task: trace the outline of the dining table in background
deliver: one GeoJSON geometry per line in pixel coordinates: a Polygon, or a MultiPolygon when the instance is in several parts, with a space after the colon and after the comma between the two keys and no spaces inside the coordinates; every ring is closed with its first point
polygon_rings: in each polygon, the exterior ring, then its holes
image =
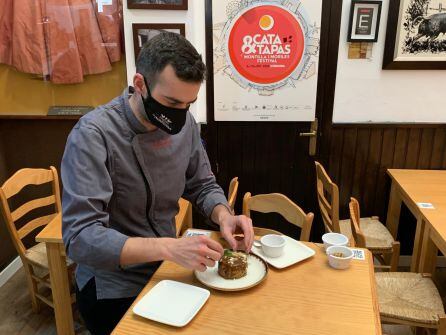
{"type": "Polygon", "coordinates": [[[387,171],[392,181],[388,208],[386,225],[395,239],[397,238],[401,205],[403,201],[416,218],[417,222],[411,265],[411,271],[416,272],[429,269],[432,270],[436,262],[436,254],[435,249],[440,248],[445,255],[446,248],[446,171],[442,170],[421,170],[399,169],[390,169],[387,171]]]}

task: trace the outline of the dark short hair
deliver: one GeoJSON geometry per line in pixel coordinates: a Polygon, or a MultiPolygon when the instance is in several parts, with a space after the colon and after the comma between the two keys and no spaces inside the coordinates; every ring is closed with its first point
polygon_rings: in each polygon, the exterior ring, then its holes
{"type": "Polygon", "coordinates": [[[170,64],[173,68],[178,78],[187,82],[203,82],[206,75],[206,68],[201,56],[190,42],[180,34],[164,31],[152,38],[144,44],[138,56],[136,64],[136,71],[144,76],[148,82],[151,88],[155,85],[159,74],[164,70],[166,66],[170,64]]]}

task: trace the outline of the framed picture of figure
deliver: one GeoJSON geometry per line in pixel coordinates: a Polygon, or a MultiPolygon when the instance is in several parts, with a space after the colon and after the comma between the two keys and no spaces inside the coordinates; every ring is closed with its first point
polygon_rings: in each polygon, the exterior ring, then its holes
{"type": "Polygon", "coordinates": [[[150,39],[164,31],[166,31],[180,34],[185,37],[185,24],[162,24],[136,23],[132,24],[134,47],[135,63],[143,45],[150,39]]]}
{"type": "Polygon", "coordinates": [[[383,64],[383,69],[446,69],[446,0],[390,0],[386,39],[383,64]]]}
{"type": "Polygon", "coordinates": [[[127,5],[128,9],[151,9],[172,10],[188,10],[188,0],[128,0],[127,5]]]}

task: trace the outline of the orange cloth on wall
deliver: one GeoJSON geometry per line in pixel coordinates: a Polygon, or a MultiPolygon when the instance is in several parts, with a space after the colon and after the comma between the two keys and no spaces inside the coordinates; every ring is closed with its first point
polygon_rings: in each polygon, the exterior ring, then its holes
{"type": "Polygon", "coordinates": [[[96,0],[37,0],[33,1],[25,0],[5,0],[7,5],[0,10],[0,62],[10,65],[22,72],[49,76],[51,81],[60,84],[67,84],[82,83],[84,75],[103,73],[111,70],[111,63],[120,60],[122,48],[121,36],[122,22],[122,8],[120,0],[113,0],[111,5],[104,5],[103,13],[97,13],[96,0]]]}

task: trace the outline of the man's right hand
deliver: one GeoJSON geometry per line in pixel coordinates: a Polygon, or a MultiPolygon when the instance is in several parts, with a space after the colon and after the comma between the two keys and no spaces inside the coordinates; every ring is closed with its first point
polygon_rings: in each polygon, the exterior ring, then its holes
{"type": "Polygon", "coordinates": [[[167,255],[166,259],[174,262],[186,268],[203,272],[206,270],[206,267],[213,267],[218,260],[223,256],[224,249],[219,243],[206,236],[195,236],[191,237],[187,237],[176,239],[169,239],[166,245],[167,255]]]}

